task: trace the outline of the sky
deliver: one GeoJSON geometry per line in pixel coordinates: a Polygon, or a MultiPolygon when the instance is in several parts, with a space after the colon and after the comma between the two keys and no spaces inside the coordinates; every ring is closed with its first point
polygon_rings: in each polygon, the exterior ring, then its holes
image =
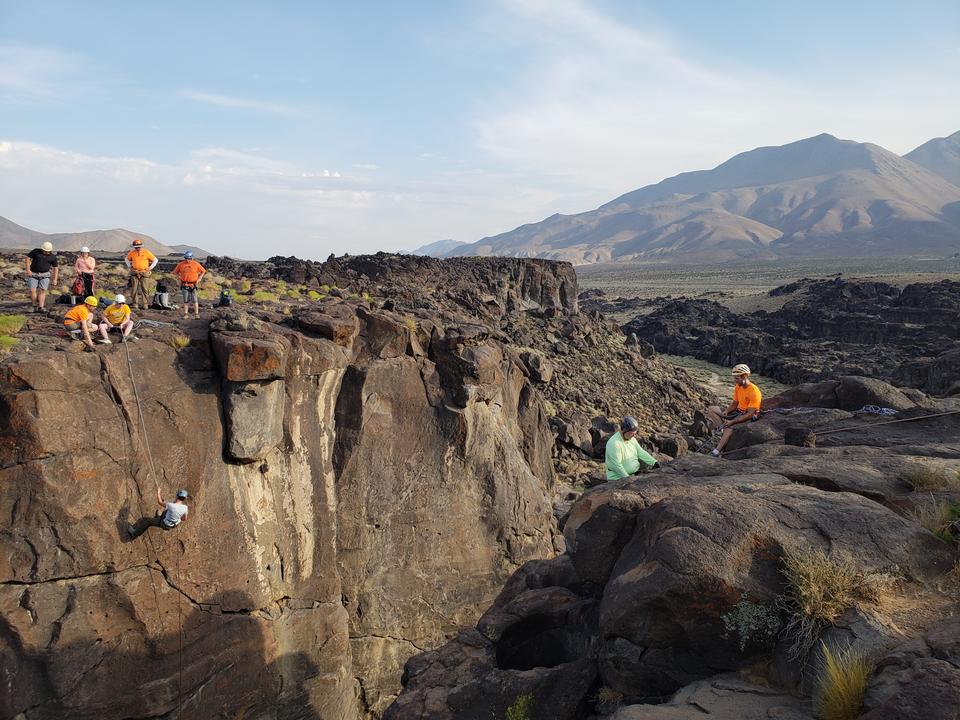
{"type": "Polygon", "coordinates": [[[551,215],[587,211],[619,195],[684,171],[711,168],[738,152],[829,132],[843,138],[877,143],[899,154],[960,129],[960,4],[956,0],[763,2],[699,0],[682,3],[602,0],[420,0],[416,2],[155,2],[0,0],[0,215],[43,233],[125,227],[170,244],[195,244],[216,253],[254,259],[280,254],[322,259],[329,255],[408,249],[446,238],[471,242],[551,215]]]}

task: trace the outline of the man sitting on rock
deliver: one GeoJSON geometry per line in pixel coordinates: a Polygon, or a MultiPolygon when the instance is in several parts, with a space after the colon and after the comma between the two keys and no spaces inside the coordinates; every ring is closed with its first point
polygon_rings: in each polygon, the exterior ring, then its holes
{"type": "Polygon", "coordinates": [[[151,527],[158,527],[164,530],[171,530],[175,528],[182,522],[186,521],[188,516],[188,507],[185,501],[189,496],[186,489],[177,490],[175,502],[167,502],[162,498],[159,486],[157,492],[157,501],[162,510],[158,510],[155,516],[140,519],[135,525],[129,525],[127,530],[131,540],[138,537],[151,527]]]}
{"type": "Polygon", "coordinates": [[[640,469],[642,464],[648,467],[656,468],[660,465],[653,457],[642,448],[636,438],[638,427],[636,419],[631,416],[625,416],[622,421],[620,430],[609,438],[606,444],[605,457],[606,472],[607,480],[616,480],[636,474],[640,469]]]}
{"type": "Polygon", "coordinates": [[[707,409],[705,414],[712,427],[718,431],[722,430],[720,441],[710,454],[716,457],[720,456],[733,433],[733,426],[759,418],[762,400],[762,394],[758,386],[752,383],[749,378],[751,372],[749,367],[745,364],[738,364],[731,369],[735,384],[732,403],[723,411],[719,406],[713,406],[707,409]]]}

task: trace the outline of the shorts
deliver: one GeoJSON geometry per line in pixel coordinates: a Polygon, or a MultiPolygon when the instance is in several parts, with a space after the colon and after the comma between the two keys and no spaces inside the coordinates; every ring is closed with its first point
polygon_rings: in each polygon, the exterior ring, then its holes
{"type": "Polygon", "coordinates": [[[197,294],[197,290],[196,286],[191,287],[185,286],[181,286],[181,291],[183,302],[187,303],[192,302],[196,302],[198,298],[197,294]]]}
{"type": "Polygon", "coordinates": [[[49,289],[50,281],[50,273],[43,274],[36,274],[26,277],[28,288],[32,290],[40,289],[45,291],[49,289]]]}

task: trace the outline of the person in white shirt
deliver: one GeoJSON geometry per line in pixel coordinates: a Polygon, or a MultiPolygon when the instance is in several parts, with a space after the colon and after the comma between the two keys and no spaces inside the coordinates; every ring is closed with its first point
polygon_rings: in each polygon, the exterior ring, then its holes
{"type": "Polygon", "coordinates": [[[177,490],[175,501],[169,502],[163,500],[159,486],[157,492],[157,502],[161,509],[153,517],[143,518],[134,525],[127,525],[127,531],[131,540],[140,536],[150,527],[158,527],[164,530],[172,530],[188,519],[188,507],[186,503],[189,495],[186,489],[177,490]]]}

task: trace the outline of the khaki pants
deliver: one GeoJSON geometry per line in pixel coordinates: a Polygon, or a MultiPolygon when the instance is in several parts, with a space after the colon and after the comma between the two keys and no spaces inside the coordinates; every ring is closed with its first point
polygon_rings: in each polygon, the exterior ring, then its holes
{"type": "Polygon", "coordinates": [[[141,308],[141,297],[142,299],[142,307],[145,308],[149,307],[149,296],[148,281],[145,275],[139,272],[132,272],[130,278],[130,293],[132,297],[132,303],[136,308],[141,308]]]}

